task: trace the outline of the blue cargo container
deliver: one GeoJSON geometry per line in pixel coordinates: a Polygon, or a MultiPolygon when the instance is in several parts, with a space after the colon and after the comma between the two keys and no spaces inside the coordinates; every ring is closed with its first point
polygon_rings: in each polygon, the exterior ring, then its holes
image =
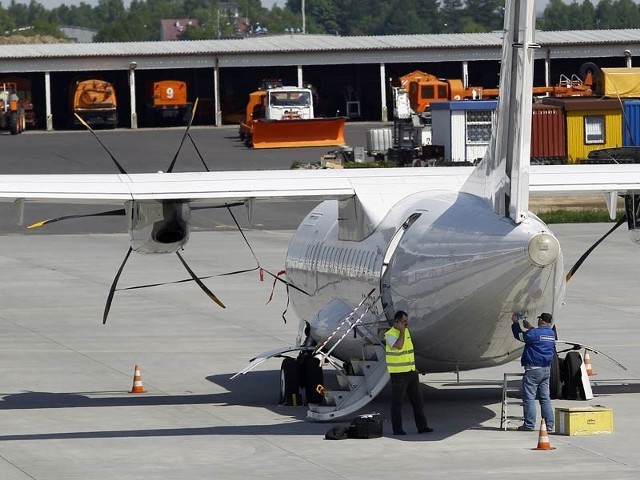
{"type": "Polygon", "coordinates": [[[622,127],[623,135],[623,146],[640,146],[640,100],[634,99],[628,99],[623,101],[624,108],[623,109],[622,127]]]}

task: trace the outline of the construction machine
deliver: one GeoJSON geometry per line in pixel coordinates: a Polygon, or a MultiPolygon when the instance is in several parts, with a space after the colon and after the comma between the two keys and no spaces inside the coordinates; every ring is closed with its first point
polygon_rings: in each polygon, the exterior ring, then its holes
{"type": "MultiPolygon", "coordinates": [[[[76,80],[72,85],[70,93],[70,102],[72,112],[78,115],[88,124],[92,126],[99,126],[111,128],[116,128],[118,119],[117,110],[117,103],[115,87],[108,81],[98,79],[76,80]]],[[[75,116],[72,120],[72,125],[77,126],[81,124],[75,116]]]]}
{"type": "MultiPolygon", "coordinates": [[[[415,71],[400,77],[400,86],[407,91],[413,111],[428,118],[429,106],[434,101],[477,99],[493,99],[499,95],[499,90],[495,88],[486,88],[478,86],[465,86],[462,79],[447,79],[439,78],[431,74],[420,71],[415,71]]],[[[533,87],[532,94],[536,96],[545,95],[557,97],[578,96],[589,96],[594,94],[597,81],[600,75],[600,70],[594,63],[584,63],[580,69],[580,75],[574,74],[570,77],[561,74],[559,83],[554,86],[543,86],[533,87]]]]}
{"type": "Polygon", "coordinates": [[[171,80],[159,80],[161,81],[150,82],[147,87],[147,94],[146,107],[149,118],[154,124],[181,123],[186,124],[191,114],[192,103],[187,101],[187,85],[185,81],[171,80]]]}
{"type": "Polygon", "coordinates": [[[9,130],[12,135],[20,134],[25,128],[25,117],[23,108],[20,104],[20,100],[17,91],[17,84],[10,82],[4,82],[0,84],[0,130],[9,130]]]}
{"type": "Polygon", "coordinates": [[[249,95],[249,101],[246,107],[245,119],[240,124],[239,135],[246,145],[257,149],[270,148],[324,146],[335,146],[344,144],[344,129],[346,117],[316,118],[314,114],[313,92],[311,88],[283,86],[279,82],[268,81],[263,83],[262,87],[249,95]]]}
{"type": "Polygon", "coordinates": [[[15,92],[19,98],[19,107],[24,111],[25,125],[26,128],[35,128],[37,124],[37,117],[36,115],[31,92],[32,81],[27,78],[15,76],[12,75],[0,78],[0,84],[15,84],[15,92]]]}

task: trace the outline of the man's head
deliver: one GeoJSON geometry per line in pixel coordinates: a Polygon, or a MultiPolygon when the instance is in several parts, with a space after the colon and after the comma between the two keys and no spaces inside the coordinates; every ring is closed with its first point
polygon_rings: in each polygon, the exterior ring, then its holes
{"type": "Polygon", "coordinates": [[[542,313],[538,318],[538,324],[539,326],[546,325],[551,325],[552,321],[553,318],[551,314],[547,313],[542,313]]]}
{"type": "Polygon", "coordinates": [[[394,318],[394,325],[400,324],[404,324],[405,328],[407,326],[408,322],[408,315],[405,311],[399,310],[395,313],[394,318]]]}

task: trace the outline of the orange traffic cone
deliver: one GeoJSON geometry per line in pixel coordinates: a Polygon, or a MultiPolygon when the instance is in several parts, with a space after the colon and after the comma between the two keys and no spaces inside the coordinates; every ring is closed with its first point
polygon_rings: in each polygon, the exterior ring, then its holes
{"type": "Polygon", "coordinates": [[[585,349],[584,352],[583,360],[586,370],[588,376],[593,376],[594,374],[591,359],[588,349],[585,349]]]}
{"type": "Polygon", "coordinates": [[[542,418],[541,423],[538,442],[537,447],[531,450],[552,450],[556,448],[550,445],[548,434],[546,426],[546,422],[544,418],[542,418]]]}
{"type": "Polygon", "coordinates": [[[141,376],[139,366],[135,364],[134,377],[132,391],[131,389],[130,393],[146,393],[142,384],[141,376]]]}

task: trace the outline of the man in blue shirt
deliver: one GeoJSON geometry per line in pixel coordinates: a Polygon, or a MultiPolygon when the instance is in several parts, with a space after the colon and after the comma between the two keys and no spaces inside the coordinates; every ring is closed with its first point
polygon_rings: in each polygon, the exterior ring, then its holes
{"type": "Polygon", "coordinates": [[[537,397],[540,404],[542,418],[545,419],[547,430],[552,431],[554,427],[554,417],[550,397],[549,381],[550,377],[550,369],[555,351],[555,344],[556,336],[554,331],[551,327],[552,321],[552,315],[548,313],[542,313],[538,318],[538,325],[535,329],[525,318],[523,322],[524,331],[519,324],[520,315],[513,313],[512,318],[512,331],[515,338],[525,343],[524,350],[521,359],[521,363],[525,370],[523,377],[523,391],[522,395],[524,416],[524,424],[517,428],[521,431],[535,430],[536,420],[536,412],[535,401],[537,397]]]}

